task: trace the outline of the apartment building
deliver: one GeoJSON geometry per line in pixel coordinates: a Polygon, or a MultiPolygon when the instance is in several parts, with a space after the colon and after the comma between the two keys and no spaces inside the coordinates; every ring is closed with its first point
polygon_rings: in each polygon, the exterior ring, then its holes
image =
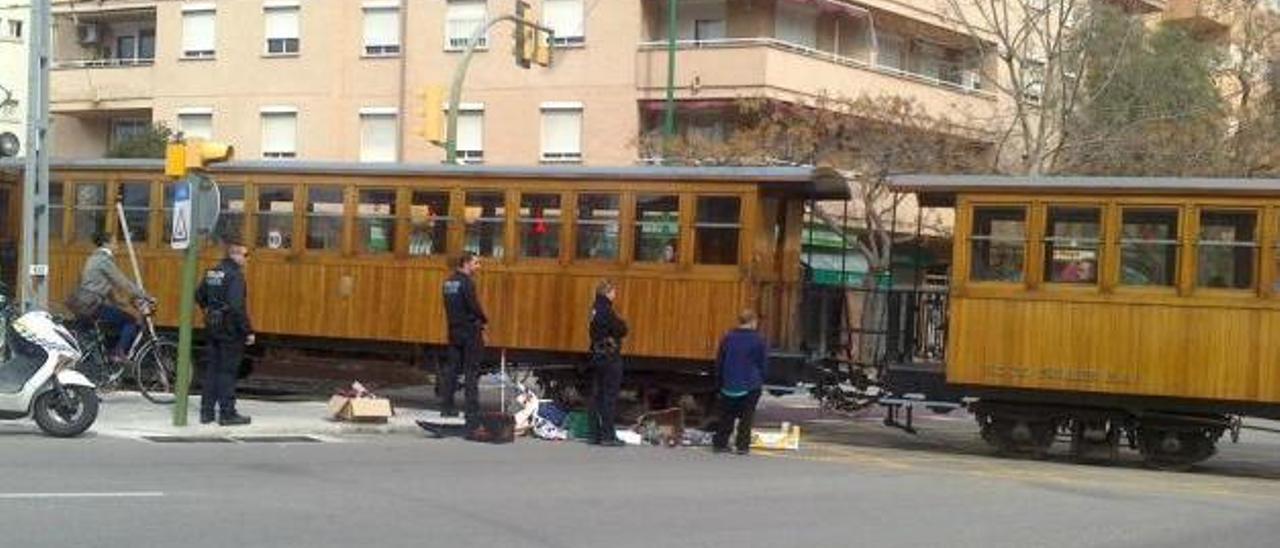
{"type": "Polygon", "coordinates": [[[26,140],[26,105],[28,57],[28,23],[30,6],[26,1],[0,0],[0,132],[10,132],[15,134],[24,145],[26,140]]]}
{"type": "MultiPolygon", "coordinates": [[[[53,90],[55,155],[67,157],[101,157],[118,142],[158,121],[189,134],[232,142],[241,158],[365,161],[439,161],[443,153],[418,136],[422,103],[417,93],[424,85],[449,83],[467,38],[488,18],[513,12],[515,0],[251,0],[181,1],[95,0],[60,2],[55,8],[53,90]]],[[[797,103],[821,95],[897,94],[915,98],[926,109],[979,119],[996,113],[1004,100],[983,77],[995,60],[979,58],[967,31],[941,12],[944,1],[935,0],[679,0],[674,82],[680,130],[714,136],[726,131],[723,113],[740,97],[761,97],[797,103]]],[[[496,26],[473,61],[464,92],[459,141],[460,156],[467,161],[500,164],[573,163],[614,166],[640,161],[639,137],[660,127],[668,68],[667,0],[532,0],[533,7],[556,33],[553,67],[524,70],[515,67],[510,24],[496,26]]],[[[1165,1],[1132,1],[1147,11],[1163,10],[1165,1]]]]}

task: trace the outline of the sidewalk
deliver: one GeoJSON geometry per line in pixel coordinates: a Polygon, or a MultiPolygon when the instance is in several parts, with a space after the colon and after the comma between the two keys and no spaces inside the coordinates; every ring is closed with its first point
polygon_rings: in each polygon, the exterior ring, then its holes
{"type": "Polygon", "coordinates": [[[329,420],[325,401],[291,401],[285,402],[244,399],[237,400],[238,412],[252,417],[252,425],[223,427],[214,423],[203,425],[199,422],[199,395],[190,396],[187,427],[175,427],[172,423],[173,406],[152,404],[136,393],[123,391],[104,395],[98,417],[90,432],[101,436],[135,438],[151,436],[210,437],[237,436],[321,436],[336,437],[354,435],[422,435],[422,430],[416,425],[415,420],[439,416],[437,411],[411,408],[395,408],[396,414],[385,423],[355,423],[329,420]]]}

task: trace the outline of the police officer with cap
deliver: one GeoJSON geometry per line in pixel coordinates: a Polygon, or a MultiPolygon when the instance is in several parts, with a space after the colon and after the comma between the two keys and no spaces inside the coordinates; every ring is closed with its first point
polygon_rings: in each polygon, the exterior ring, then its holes
{"type": "Polygon", "coordinates": [[[202,393],[200,423],[205,424],[215,421],[224,426],[250,424],[250,417],[236,413],[235,386],[246,346],[254,344],[255,337],[247,309],[247,289],[243,270],[248,258],[248,249],[237,240],[227,239],[226,257],[215,267],[205,272],[204,278],[196,293],[196,300],[204,312],[208,349],[202,393]]]}
{"type": "Polygon", "coordinates": [[[487,326],[487,318],[477,298],[473,276],[480,267],[480,261],[474,253],[466,252],[458,260],[456,272],[443,283],[443,296],[448,326],[449,357],[444,374],[440,380],[440,394],[443,398],[442,416],[451,417],[457,416],[454,400],[457,382],[458,369],[462,369],[465,379],[465,418],[467,431],[475,429],[479,423],[478,363],[483,352],[484,343],[483,334],[487,326]]]}

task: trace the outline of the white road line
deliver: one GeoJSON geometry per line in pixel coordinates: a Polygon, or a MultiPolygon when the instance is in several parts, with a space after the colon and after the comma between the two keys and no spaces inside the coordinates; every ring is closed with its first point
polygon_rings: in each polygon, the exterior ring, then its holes
{"type": "Polygon", "coordinates": [[[48,499],[72,499],[83,498],[87,499],[108,498],[151,498],[164,497],[166,493],[160,492],[84,492],[78,493],[71,492],[67,493],[0,493],[0,500],[48,499]]]}

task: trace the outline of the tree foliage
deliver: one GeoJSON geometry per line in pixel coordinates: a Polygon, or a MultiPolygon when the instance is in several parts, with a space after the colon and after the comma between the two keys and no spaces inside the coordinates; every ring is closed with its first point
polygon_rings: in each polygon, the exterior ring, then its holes
{"type": "Polygon", "coordinates": [[[136,134],[112,144],[107,153],[107,158],[164,158],[166,146],[173,134],[172,130],[163,123],[156,123],[147,127],[145,131],[136,134]]]}

